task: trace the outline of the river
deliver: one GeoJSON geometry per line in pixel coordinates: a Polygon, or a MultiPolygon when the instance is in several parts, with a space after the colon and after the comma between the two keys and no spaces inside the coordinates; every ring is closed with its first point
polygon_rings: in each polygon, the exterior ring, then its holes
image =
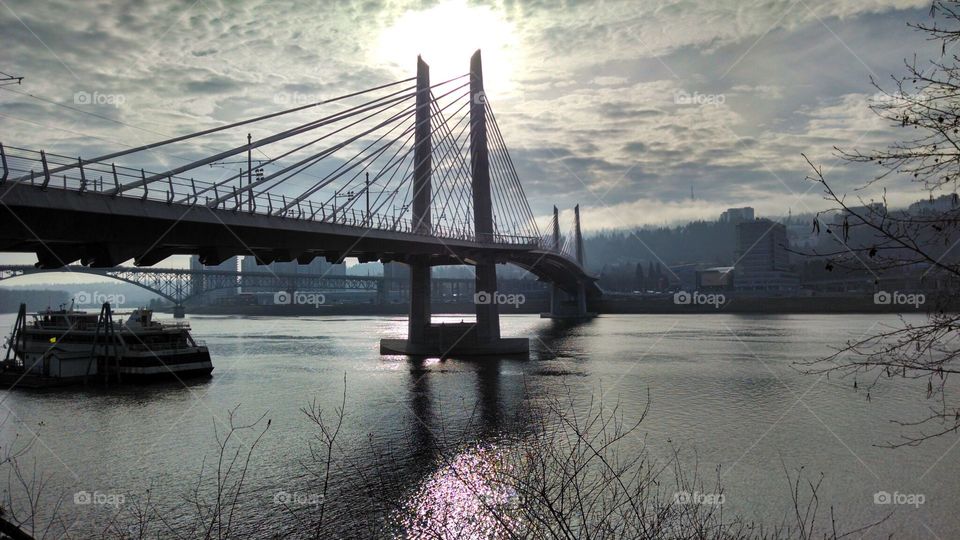
{"type": "MultiPolygon", "coordinates": [[[[362,536],[390,518],[363,491],[370,474],[401,494],[400,505],[443,504],[444,492],[435,490],[444,463],[492,448],[511,430],[522,430],[527,409],[552,397],[575,396],[576,407],[586,407],[590,396],[618,409],[628,421],[648,414],[623,451],[646,451],[654,462],[668,462],[675,447],[686,465],[697,463],[702,476],[723,484],[723,513],[766,524],[777,524],[794,512],[785,470],[816,480],[823,473],[819,510],[827,516],[832,506],[837,522],[847,531],[893,514],[867,537],[960,538],[960,452],[956,433],[913,447],[891,449],[875,446],[898,439],[902,429],[890,421],[919,419],[926,412],[925,382],[883,379],[866,400],[865,382],[799,373],[794,364],[829,353],[830,346],[898,321],[893,315],[606,315],[578,326],[564,326],[529,315],[503,316],[504,336],[532,336],[530,359],[458,359],[417,361],[378,355],[378,339],[406,334],[403,317],[333,317],[259,318],[192,316],[193,334],[209,345],[216,370],[209,380],[109,389],[77,388],[39,393],[14,389],[2,392],[0,412],[9,415],[0,432],[0,448],[10,448],[34,439],[28,454],[18,460],[22,469],[42,475],[42,512],[55,511],[73,536],[103,534],[105,515],[116,509],[125,525],[133,510],[151,500],[173,524],[192,512],[188,499],[201,471],[215,471],[217,452],[215,430],[224,433],[230,408],[244,423],[265,415],[271,424],[253,453],[234,527],[248,537],[266,537],[298,528],[297,516],[314,512],[319,483],[310,473],[309,444],[317,430],[301,410],[315,401],[329,422],[346,392],[344,422],[338,438],[326,513],[341,534],[362,536]],[[875,504],[875,493],[922,495],[920,504],[875,504]],[[76,504],[73,496],[81,490],[96,495],[95,504],[76,504]]],[[[256,434],[242,431],[235,440],[251,445],[256,434]]],[[[14,315],[1,315],[0,328],[12,327],[14,315]]]]}

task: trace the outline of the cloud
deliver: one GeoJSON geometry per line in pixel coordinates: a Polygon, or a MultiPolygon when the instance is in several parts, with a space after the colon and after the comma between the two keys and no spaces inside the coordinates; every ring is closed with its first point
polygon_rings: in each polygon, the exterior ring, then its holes
{"type": "MultiPolygon", "coordinates": [[[[592,3],[518,0],[482,4],[512,27],[510,87],[491,101],[536,215],[546,215],[554,203],[566,208],[582,202],[587,220],[607,226],[625,218],[630,225],[715,216],[726,207],[749,205],[770,209],[796,198],[812,208],[823,204],[818,195],[802,196],[807,168],[800,152],[826,163],[844,187],[852,187],[870,172],[849,170],[833,162],[833,145],[884,146],[896,135],[866,109],[870,75],[900,71],[901,59],[929,46],[904,23],[926,17],[927,0],[866,0],[859,2],[772,0],[702,0],[592,3]],[[679,93],[713,99],[683,103],[679,93]],[[699,201],[689,203],[691,185],[699,201]]],[[[407,14],[424,8],[413,1],[344,1],[319,9],[305,0],[281,4],[267,1],[178,3],[29,1],[15,0],[0,18],[5,50],[3,70],[27,77],[19,90],[71,107],[77,91],[124,96],[123,106],[92,105],[77,112],[11,92],[0,91],[4,144],[55,150],[66,155],[97,153],[255,116],[282,109],[282,100],[322,100],[412,75],[376,57],[379,36],[407,14]]],[[[175,155],[149,156],[139,166],[180,161],[245,142],[247,128],[176,148],[175,155]]],[[[248,129],[259,137],[313,117],[303,115],[248,129]]],[[[315,178],[301,177],[290,183],[308,187],[315,178]]]]}

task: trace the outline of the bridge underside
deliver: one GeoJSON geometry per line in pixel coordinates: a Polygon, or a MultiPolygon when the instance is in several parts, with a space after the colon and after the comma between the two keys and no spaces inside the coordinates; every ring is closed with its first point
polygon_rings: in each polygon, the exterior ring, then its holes
{"type": "Polygon", "coordinates": [[[139,266],[151,266],[174,254],[199,255],[203,265],[216,265],[236,255],[254,255],[264,264],[295,260],[306,265],[318,256],[337,263],[348,257],[356,257],[361,261],[408,262],[425,258],[431,266],[473,264],[478,262],[515,264],[571,293],[584,284],[590,297],[600,295],[595,279],[566,257],[528,244],[483,243],[367,228],[359,224],[354,226],[213,209],[202,206],[169,205],[160,201],[142,200],[53,188],[44,189],[26,184],[3,185],[0,214],[0,252],[37,253],[40,268],[58,268],[74,262],[97,268],[111,268],[131,259],[139,266]]]}

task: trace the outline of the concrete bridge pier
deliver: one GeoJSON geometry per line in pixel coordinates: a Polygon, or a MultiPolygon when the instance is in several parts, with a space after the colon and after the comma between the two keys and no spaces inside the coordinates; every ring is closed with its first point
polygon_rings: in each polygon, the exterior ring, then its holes
{"type": "Polygon", "coordinates": [[[428,344],[430,336],[431,318],[431,268],[427,260],[419,259],[410,262],[410,286],[411,290],[408,323],[408,337],[407,342],[424,346],[428,344]]]}
{"type": "MultiPolygon", "coordinates": [[[[411,258],[411,297],[407,339],[381,339],[381,353],[419,356],[512,355],[529,353],[529,340],[525,338],[504,339],[500,337],[499,312],[496,302],[497,285],[495,261],[490,260],[470,261],[476,268],[476,310],[476,323],[432,324],[430,320],[430,263],[411,258]]],[[[478,241],[489,242],[494,241],[488,148],[487,143],[485,98],[480,50],[471,57],[470,82],[470,130],[472,186],[474,206],[474,232],[478,241]]],[[[411,215],[415,231],[430,235],[431,167],[430,94],[429,67],[418,57],[414,162],[413,197],[411,215]]]]}
{"type": "Polygon", "coordinates": [[[173,317],[177,319],[181,319],[185,317],[185,307],[181,304],[176,304],[173,308],[173,317]]]}
{"type": "Polygon", "coordinates": [[[495,296],[497,292],[496,265],[491,262],[479,262],[475,268],[476,275],[475,284],[476,293],[474,297],[476,317],[476,333],[478,341],[493,342],[500,340],[499,309],[495,296]]]}
{"type": "Polygon", "coordinates": [[[595,313],[588,312],[586,298],[586,286],[582,282],[577,284],[577,290],[572,293],[564,290],[555,285],[551,285],[550,294],[550,311],[547,313],[542,313],[540,318],[563,319],[589,319],[595,317],[595,313]]]}

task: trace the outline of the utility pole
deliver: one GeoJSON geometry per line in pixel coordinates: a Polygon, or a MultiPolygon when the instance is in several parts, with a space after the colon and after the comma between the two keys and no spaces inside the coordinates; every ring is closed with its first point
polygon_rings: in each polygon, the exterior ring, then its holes
{"type": "Polygon", "coordinates": [[[365,191],[366,203],[366,223],[368,227],[370,224],[370,185],[369,172],[365,172],[365,181],[366,187],[365,191]]]}
{"type": "MultiPolygon", "coordinates": [[[[247,137],[248,141],[247,169],[248,186],[252,186],[253,179],[252,178],[253,171],[252,170],[252,151],[251,147],[252,141],[252,136],[249,132],[247,137]]],[[[252,187],[248,194],[248,211],[253,212],[253,194],[252,187]]],[[[241,185],[242,183],[242,176],[241,178],[241,185]]]]}
{"type": "Polygon", "coordinates": [[[15,84],[20,85],[24,77],[20,76],[15,76],[0,72],[0,86],[5,86],[15,84]]]}

